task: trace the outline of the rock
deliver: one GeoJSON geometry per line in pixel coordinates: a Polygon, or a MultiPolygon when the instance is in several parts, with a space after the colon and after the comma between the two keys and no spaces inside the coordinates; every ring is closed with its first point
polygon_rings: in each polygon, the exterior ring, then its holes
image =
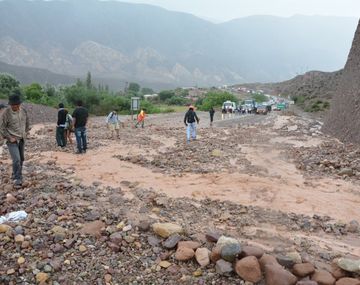
{"type": "Polygon", "coordinates": [[[159,264],[159,266],[163,268],[167,268],[171,266],[172,264],[170,262],[166,261],[161,261],[159,264]]]}
{"type": "Polygon", "coordinates": [[[124,239],[127,243],[131,244],[135,242],[135,237],[127,235],[127,236],[124,237],[124,239]]]}
{"type": "Polygon", "coordinates": [[[23,257],[19,257],[17,261],[18,264],[20,265],[25,263],[25,258],[23,257]]]}
{"type": "Polygon", "coordinates": [[[241,256],[244,257],[251,256],[255,256],[257,258],[261,258],[263,256],[264,252],[265,251],[261,248],[256,246],[243,246],[242,249],[241,256]]]}
{"type": "Polygon", "coordinates": [[[17,202],[17,200],[12,194],[8,193],[7,195],[6,193],[6,199],[5,201],[10,204],[13,204],[17,202]]]}
{"type": "Polygon", "coordinates": [[[228,262],[224,260],[221,259],[216,262],[215,270],[216,268],[216,273],[220,274],[221,275],[229,275],[233,270],[232,263],[228,262]]]}
{"type": "Polygon", "coordinates": [[[234,243],[232,244],[226,244],[221,247],[221,255],[222,259],[227,260],[225,261],[233,262],[241,251],[241,248],[239,243],[234,243]]]}
{"type": "Polygon", "coordinates": [[[109,236],[111,242],[115,244],[121,244],[121,243],[123,239],[122,233],[120,232],[116,232],[112,234],[111,233],[110,238],[109,236]]]}
{"type": "Polygon", "coordinates": [[[359,221],[353,220],[346,226],[347,231],[351,233],[359,233],[360,229],[360,226],[358,222],[359,221]]]}
{"type": "Polygon", "coordinates": [[[298,264],[302,263],[302,259],[300,254],[297,252],[289,252],[291,253],[287,253],[286,256],[290,258],[294,263],[298,264]]]}
{"type": "Polygon", "coordinates": [[[179,247],[181,248],[178,248],[175,254],[175,259],[181,261],[186,261],[192,259],[194,257],[195,253],[192,249],[184,247],[179,247]]]}
{"type": "Polygon", "coordinates": [[[195,250],[201,246],[202,245],[198,242],[192,241],[181,241],[178,243],[178,247],[185,247],[190,248],[194,250],[195,250]]]}
{"type": "Polygon", "coordinates": [[[218,240],[222,235],[220,232],[214,231],[208,231],[205,236],[207,240],[207,241],[212,242],[217,242],[218,240]]]}
{"type": "Polygon", "coordinates": [[[132,226],[130,225],[126,225],[128,226],[123,227],[122,231],[125,232],[127,232],[131,230],[132,228],[132,226]]]}
{"type": "Polygon", "coordinates": [[[285,267],[289,269],[292,269],[295,263],[294,262],[290,257],[282,255],[278,255],[277,257],[276,255],[276,259],[280,265],[285,267]]]}
{"type": "Polygon", "coordinates": [[[197,262],[199,263],[201,267],[205,267],[210,264],[210,259],[209,257],[210,253],[208,249],[206,248],[198,248],[195,253],[195,257],[197,262]]]}
{"type": "Polygon", "coordinates": [[[266,265],[265,268],[265,275],[266,285],[292,285],[296,284],[297,280],[297,278],[292,274],[277,264],[278,265],[266,265]]]}
{"type": "Polygon", "coordinates": [[[47,264],[47,265],[44,266],[43,270],[47,273],[53,272],[51,271],[53,270],[51,266],[47,264]]]}
{"type": "Polygon", "coordinates": [[[143,220],[139,222],[138,226],[139,230],[145,232],[149,231],[150,227],[150,222],[145,220],[143,220]]]}
{"type": "Polygon", "coordinates": [[[337,265],[342,269],[346,271],[356,273],[360,273],[360,260],[356,260],[345,258],[341,258],[337,260],[337,265]]]}
{"type": "Polygon", "coordinates": [[[334,284],[339,285],[360,285],[360,281],[359,279],[351,278],[345,277],[347,278],[342,278],[335,282],[337,283],[334,284]]]}
{"type": "Polygon", "coordinates": [[[95,221],[84,224],[80,231],[80,233],[92,236],[99,238],[101,235],[102,229],[106,227],[105,223],[99,220],[95,221]]]}
{"type": "Polygon", "coordinates": [[[315,267],[310,263],[304,263],[302,264],[295,264],[293,268],[293,272],[296,276],[301,277],[305,277],[314,273],[315,269],[315,267]]]}
{"type": "Polygon", "coordinates": [[[336,280],[335,279],[329,272],[322,270],[316,270],[314,274],[312,275],[311,280],[315,281],[320,285],[334,285],[336,280]]]}
{"type": "Polygon", "coordinates": [[[266,265],[275,265],[280,267],[280,266],[275,257],[271,256],[273,255],[264,254],[260,259],[259,261],[260,265],[262,271],[265,271],[266,265]]]}
{"type": "Polygon", "coordinates": [[[179,225],[171,223],[156,223],[152,225],[153,231],[160,236],[164,238],[168,238],[169,236],[177,233],[180,234],[183,232],[183,228],[179,225]]]}
{"type": "Polygon", "coordinates": [[[11,227],[5,224],[0,224],[0,233],[5,233],[13,228],[11,228],[11,227]]]}
{"type": "Polygon", "coordinates": [[[175,235],[171,235],[163,244],[164,247],[168,249],[171,249],[175,247],[182,238],[179,234],[173,234],[175,235]]]}
{"type": "Polygon", "coordinates": [[[22,226],[16,226],[14,229],[14,230],[16,234],[20,234],[23,235],[24,234],[24,230],[22,226]]]}
{"type": "Polygon", "coordinates": [[[157,237],[153,236],[149,236],[147,239],[148,243],[152,246],[158,246],[160,243],[161,242],[157,237]]]}
{"type": "Polygon", "coordinates": [[[7,275],[11,275],[15,273],[15,270],[13,269],[9,269],[6,271],[7,275]]]}
{"type": "Polygon", "coordinates": [[[215,263],[219,260],[221,259],[221,250],[220,248],[215,246],[212,250],[210,254],[210,258],[211,262],[215,263]]]}
{"type": "Polygon", "coordinates": [[[25,241],[25,237],[22,235],[16,235],[15,238],[15,242],[17,243],[21,243],[25,241]]]}
{"type": "Polygon", "coordinates": [[[110,274],[105,274],[104,277],[104,279],[106,283],[110,283],[112,279],[112,275],[110,274]]]}
{"type": "Polygon", "coordinates": [[[349,176],[353,176],[354,174],[352,169],[350,168],[344,168],[340,170],[337,174],[340,176],[346,176],[344,175],[349,176]]]}
{"type": "Polygon", "coordinates": [[[49,278],[49,277],[47,273],[40,272],[36,274],[36,280],[38,283],[42,283],[46,282],[49,278]]]}
{"type": "Polygon", "coordinates": [[[82,252],[86,252],[87,250],[86,246],[82,245],[79,246],[79,251],[82,252]]]}
{"type": "Polygon", "coordinates": [[[299,281],[295,284],[298,285],[318,285],[318,283],[314,281],[306,280],[308,281],[299,281]]]}
{"type": "Polygon", "coordinates": [[[262,275],[259,262],[255,256],[248,256],[236,262],[235,269],[236,272],[243,280],[255,283],[260,281],[262,279],[262,275]]]}
{"type": "Polygon", "coordinates": [[[193,271],[193,276],[195,277],[199,277],[203,275],[203,273],[201,269],[197,269],[194,273],[193,271]]]}
{"type": "Polygon", "coordinates": [[[212,156],[217,157],[221,157],[222,155],[222,154],[221,150],[217,149],[214,149],[211,153],[212,156]]]}
{"type": "Polygon", "coordinates": [[[347,277],[347,272],[340,268],[337,264],[337,261],[339,260],[334,260],[331,265],[331,273],[337,280],[344,277],[347,277]]]}
{"type": "Polygon", "coordinates": [[[236,244],[240,245],[239,241],[233,238],[224,236],[221,236],[218,240],[216,244],[216,246],[218,246],[221,250],[223,246],[229,244],[236,244]]]}

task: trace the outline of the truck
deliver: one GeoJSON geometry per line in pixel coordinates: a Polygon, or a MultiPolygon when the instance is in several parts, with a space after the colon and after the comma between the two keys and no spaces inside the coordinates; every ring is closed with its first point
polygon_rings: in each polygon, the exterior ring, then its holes
{"type": "Polygon", "coordinates": [[[225,101],[222,106],[222,110],[225,110],[226,112],[227,113],[231,113],[235,112],[236,108],[236,103],[228,100],[229,101],[225,101]]]}

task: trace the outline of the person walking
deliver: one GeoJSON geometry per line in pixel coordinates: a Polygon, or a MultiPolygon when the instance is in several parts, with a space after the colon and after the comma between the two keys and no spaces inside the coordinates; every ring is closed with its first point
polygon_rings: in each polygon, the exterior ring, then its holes
{"type": "Polygon", "coordinates": [[[214,117],[215,111],[213,107],[211,107],[209,111],[210,117],[210,126],[212,126],[214,117]]]}
{"type": "Polygon", "coordinates": [[[191,106],[190,104],[189,109],[186,113],[184,119],[184,123],[187,128],[187,133],[186,131],[187,137],[187,143],[191,142],[190,141],[190,135],[194,141],[195,139],[196,141],[196,126],[195,122],[197,122],[198,125],[200,121],[196,114],[192,105],[191,106]]]}
{"type": "Polygon", "coordinates": [[[21,188],[23,179],[22,172],[23,163],[25,159],[24,156],[24,150],[25,142],[27,134],[30,130],[29,121],[27,113],[25,109],[21,105],[20,91],[14,91],[12,95],[9,96],[9,107],[6,108],[1,116],[0,125],[0,134],[2,138],[6,139],[6,143],[12,160],[12,178],[14,181],[14,188],[21,188]]]}
{"type": "Polygon", "coordinates": [[[65,109],[64,110],[64,105],[65,104],[61,103],[57,106],[59,107],[58,112],[57,120],[56,135],[56,141],[58,146],[62,148],[63,148],[66,146],[67,142],[66,134],[65,133],[66,113],[67,113],[65,109]]]}
{"type": "Polygon", "coordinates": [[[111,133],[111,137],[114,139],[116,133],[117,138],[120,138],[119,132],[120,126],[120,121],[118,117],[117,110],[113,110],[113,111],[109,113],[106,119],[106,122],[111,133]]]}
{"type": "Polygon", "coordinates": [[[77,106],[72,115],[73,119],[73,123],[75,130],[75,134],[77,145],[77,154],[86,153],[87,147],[87,133],[86,126],[88,119],[89,113],[88,115],[88,110],[84,107],[82,106],[83,104],[81,100],[77,100],[77,106]]]}
{"type": "Polygon", "coordinates": [[[145,114],[146,109],[141,109],[141,110],[137,117],[137,122],[135,126],[137,128],[140,123],[143,129],[144,128],[144,124],[146,113],[145,114]]]}

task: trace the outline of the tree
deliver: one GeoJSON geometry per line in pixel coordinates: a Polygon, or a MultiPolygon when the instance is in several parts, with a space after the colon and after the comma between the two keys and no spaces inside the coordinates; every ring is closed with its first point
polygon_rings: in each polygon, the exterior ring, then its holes
{"type": "Polygon", "coordinates": [[[89,71],[87,74],[86,81],[86,85],[87,89],[91,89],[92,87],[92,81],[91,74],[89,71]]]}
{"type": "Polygon", "coordinates": [[[47,97],[40,84],[36,83],[32,83],[31,85],[25,87],[24,90],[25,96],[27,100],[37,103],[41,101],[40,100],[45,98],[46,97],[47,97]]]}
{"type": "Polygon", "coordinates": [[[141,94],[144,95],[150,94],[154,94],[154,93],[153,89],[145,87],[141,89],[141,94]]]}
{"type": "Polygon", "coordinates": [[[163,90],[165,91],[161,91],[159,94],[159,97],[160,101],[165,101],[169,99],[174,96],[175,96],[175,92],[172,90],[163,90]]]}
{"type": "Polygon", "coordinates": [[[128,85],[130,86],[126,89],[129,91],[134,93],[138,93],[140,90],[140,85],[137,83],[132,82],[128,85]]]}
{"type": "Polygon", "coordinates": [[[238,99],[233,94],[226,92],[208,92],[205,97],[202,101],[201,103],[202,103],[199,107],[200,110],[204,110],[205,111],[209,110],[212,107],[218,107],[222,106],[223,102],[227,101],[227,100],[238,103],[238,99]]]}
{"type": "Polygon", "coordinates": [[[0,73],[0,97],[7,98],[13,90],[19,89],[20,84],[19,81],[16,80],[16,78],[9,74],[5,73],[0,73]]]}

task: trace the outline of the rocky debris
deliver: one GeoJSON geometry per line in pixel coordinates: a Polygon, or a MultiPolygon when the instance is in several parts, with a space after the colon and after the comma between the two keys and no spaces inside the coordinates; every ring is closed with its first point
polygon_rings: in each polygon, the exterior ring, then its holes
{"type": "Polygon", "coordinates": [[[347,145],[341,144],[335,141],[330,142],[325,142],[317,147],[303,147],[292,150],[291,156],[295,160],[297,168],[304,171],[311,176],[326,176],[337,177],[340,179],[350,179],[354,181],[360,181],[360,147],[356,145],[347,145]]]}
{"type": "MultiPolygon", "coordinates": [[[[96,183],[90,186],[84,186],[73,177],[74,169],[66,171],[58,167],[55,160],[43,165],[31,160],[26,162],[26,185],[21,189],[12,189],[8,163],[0,159],[0,216],[22,208],[29,214],[26,220],[0,226],[0,284],[37,284],[36,275],[47,277],[48,284],[99,284],[120,282],[124,284],[249,284],[254,282],[244,280],[236,271],[236,264],[241,264],[250,259],[255,262],[258,258],[262,277],[257,285],[265,284],[264,276],[271,285],[271,272],[279,271],[281,280],[274,280],[272,284],[290,284],[294,280],[291,274],[298,262],[311,263],[317,271],[324,268],[332,259],[343,255],[339,252],[321,247],[312,239],[313,235],[341,238],[348,233],[352,239],[358,235],[356,220],[346,225],[335,222],[329,217],[300,215],[221,201],[208,199],[196,200],[187,198],[175,199],[138,186],[136,182],[124,181],[121,185],[128,188],[133,198],[127,198],[120,188],[105,187],[96,183]],[[253,232],[250,228],[262,228],[264,224],[276,228],[286,228],[291,235],[297,236],[299,230],[310,235],[292,239],[267,234],[260,230],[253,232]],[[176,224],[176,232],[166,229],[149,231],[151,224],[176,224]],[[280,256],[292,265],[293,269],[280,267],[278,260],[280,256]],[[259,244],[264,240],[266,250],[247,244],[259,244]],[[7,198],[8,192],[17,199],[12,203],[7,198]],[[187,253],[186,258],[177,259],[180,254],[187,253]],[[222,258],[234,260],[233,264],[222,258]],[[266,270],[266,264],[274,268],[266,270]]],[[[29,144],[29,156],[36,156],[39,152],[53,149],[46,144],[53,140],[53,133],[49,132],[36,146],[29,144]]],[[[222,157],[227,153],[227,145],[216,140],[214,147],[207,145],[209,160],[212,149],[218,149],[222,157]]],[[[139,135],[131,130],[131,135],[124,137],[124,144],[140,145],[139,135]]],[[[153,128],[148,131],[160,136],[168,131],[175,136],[178,132],[153,128]]],[[[152,152],[147,153],[154,141],[149,140],[142,150],[152,159],[152,152]]],[[[346,271],[342,278],[349,277],[358,279],[358,274],[346,271]]],[[[214,135],[224,137],[226,129],[214,130],[214,135]]],[[[91,139],[99,138],[102,134],[96,134],[89,131],[91,139]]],[[[245,279],[248,273],[242,265],[240,270],[245,279]]],[[[247,137],[238,141],[252,142],[255,138],[247,137]]],[[[230,147],[235,147],[236,140],[230,139],[230,147]]],[[[300,281],[302,277],[295,278],[300,282],[311,284],[309,280],[300,281]]],[[[166,151],[166,146],[157,141],[162,148],[166,151]]],[[[337,270],[330,270],[336,278],[337,270]]],[[[196,147],[197,141],[187,147],[196,147]]],[[[182,143],[180,138],[175,143],[182,143]]],[[[309,273],[305,278],[312,278],[309,273]]]]}

